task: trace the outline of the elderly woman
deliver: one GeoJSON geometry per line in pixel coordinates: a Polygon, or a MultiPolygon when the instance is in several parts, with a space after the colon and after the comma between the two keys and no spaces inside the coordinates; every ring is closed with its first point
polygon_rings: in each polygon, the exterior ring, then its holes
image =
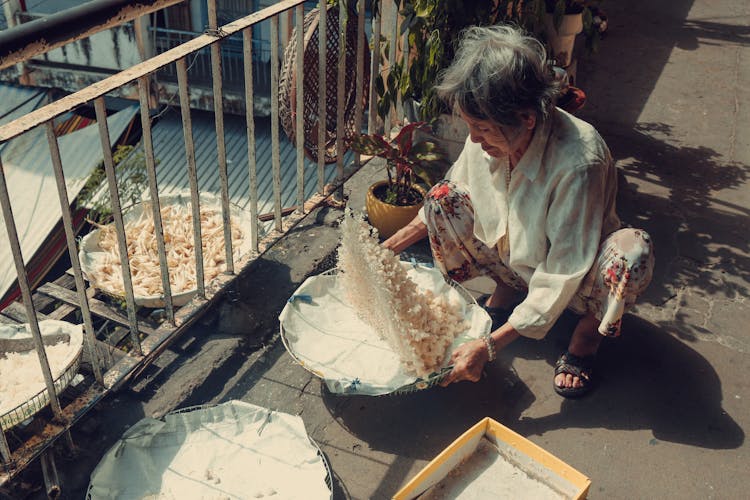
{"type": "Polygon", "coordinates": [[[553,106],[557,86],[547,65],[544,46],[511,26],[472,28],[465,32],[453,64],[445,71],[437,88],[440,96],[458,111],[470,130],[462,153],[443,180],[432,188],[418,217],[383,244],[397,253],[428,235],[437,267],[446,275],[459,282],[481,275],[494,279],[496,288],[483,305],[493,318],[492,332],[485,338],[466,343],[452,355],[453,369],[444,380],[444,385],[461,380],[478,381],[485,363],[495,360],[496,352],[521,336],[537,339],[544,337],[566,307],[581,315],[567,349],[554,366],[554,390],[569,398],[587,393],[593,385],[593,358],[604,336],[618,337],[622,314],[648,285],[653,270],[653,254],[650,236],[642,230],[622,229],[614,207],[617,188],[616,170],[607,146],[592,126],[553,106]]]}

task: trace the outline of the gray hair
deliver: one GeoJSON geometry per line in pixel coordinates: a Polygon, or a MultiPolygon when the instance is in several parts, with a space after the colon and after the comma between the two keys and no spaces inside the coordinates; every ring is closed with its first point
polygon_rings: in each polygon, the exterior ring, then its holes
{"type": "Polygon", "coordinates": [[[489,120],[497,124],[518,127],[521,123],[519,114],[525,112],[535,113],[538,121],[547,120],[559,89],[552,72],[547,66],[546,50],[538,40],[525,34],[518,28],[507,25],[486,27],[470,27],[463,32],[453,63],[440,75],[440,81],[436,88],[437,95],[451,106],[476,119],[489,120]]]}

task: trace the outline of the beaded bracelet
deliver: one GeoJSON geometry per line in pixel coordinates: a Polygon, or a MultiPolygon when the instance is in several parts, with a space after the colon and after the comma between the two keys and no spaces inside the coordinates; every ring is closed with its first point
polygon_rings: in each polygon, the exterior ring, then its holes
{"type": "Polygon", "coordinates": [[[488,355],[488,362],[493,362],[496,358],[496,352],[493,340],[490,333],[483,335],[482,339],[487,347],[488,355]]]}

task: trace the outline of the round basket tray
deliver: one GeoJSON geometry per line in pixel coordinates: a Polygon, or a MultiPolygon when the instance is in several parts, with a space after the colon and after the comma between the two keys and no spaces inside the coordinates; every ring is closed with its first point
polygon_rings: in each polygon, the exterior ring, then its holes
{"type": "Polygon", "coordinates": [[[396,353],[379,337],[374,329],[360,320],[356,312],[345,300],[343,291],[336,281],[337,269],[309,278],[303,283],[289,300],[280,316],[281,339],[290,355],[303,367],[323,380],[332,393],[367,395],[402,394],[429,388],[439,383],[452,367],[447,364],[454,349],[468,340],[479,338],[490,330],[491,318],[476,302],[469,292],[454,280],[446,281],[437,269],[403,262],[408,275],[423,289],[431,289],[436,295],[449,294],[452,301],[459,301],[468,329],[456,338],[446,353],[444,367],[429,376],[421,378],[405,372],[396,353]]]}
{"type": "Polygon", "coordinates": [[[301,417],[232,399],[222,404],[189,407],[172,412],[159,419],[145,418],[133,425],[104,456],[92,474],[86,496],[87,500],[106,498],[299,498],[325,500],[333,498],[332,472],[326,458],[315,441],[308,435],[301,417]],[[263,494],[267,488],[279,490],[263,494]]]}
{"type": "MultiPolygon", "coordinates": [[[[96,278],[97,266],[108,255],[99,246],[101,229],[95,229],[83,238],[79,246],[79,258],[84,276],[97,288],[106,294],[119,299],[124,299],[124,295],[117,291],[101,286],[96,278]]],[[[230,214],[233,220],[239,220],[239,224],[243,232],[242,244],[237,248],[232,248],[235,261],[251,251],[250,231],[252,220],[249,213],[235,205],[231,205],[230,214]]],[[[188,193],[171,194],[159,198],[162,209],[170,205],[182,206],[191,209],[191,198],[188,193]]],[[[165,307],[165,302],[163,294],[153,295],[139,295],[134,296],[136,305],[144,307],[155,308],[165,307]]],[[[138,219],[146,209],[150,215],[151,209],[150,201],[146,200],[126,209],[123,218],[125,224],[138,219]]],[[[221,198],[212,194],[200,194],[200,205],[202,210],[209,209],[221,211],[221,198]]],[[[181,306],[190,301],[197,292],[197,288],[193,288],[172,294],[172,301],[174,306],[181,306]]],[[[153,272],[160,277],[160,270],[158,265],[153,272]]],[[[119,266],[119,258],[115,265],[119,266]]]]}
{"type": "MultiPolygon", "coordinates": [[[[68,335],[70,345],[76,347],[71,349],[71,356],[66,360],[64,370],[56,378],[53,372],[54,386],[57,394],[64,390],[70,383],[73,377],[77,374],[83,349],[83,336],[81,326],[61,321],[48,320],[38,322],[42,336],[55,335],[62,333],[68,335]]],[[[40,391],[33,388],[23,402],[0,415],[0,428],[6,430],[31,417],[44,408],[50,402],[49,393],[43,383],[43,387],[40,391]]],[[[31,334],[27,323],[20,325],[0,325],[0,338],[7,339],[31,339],[31,334]]]]}

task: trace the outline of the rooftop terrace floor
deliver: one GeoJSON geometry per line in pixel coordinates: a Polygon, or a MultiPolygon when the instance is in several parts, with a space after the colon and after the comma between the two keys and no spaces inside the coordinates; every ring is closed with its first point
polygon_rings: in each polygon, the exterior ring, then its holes
{"type": "MultiPolygon", "coordinates": [[[[589,102],[579,115],[594,124],[609,144],[625,182],[620,187],[619,210],[625,222],[647,229],[655,241],[657,265],[654,281],[634,312],[625,317],[622,338],[604,343],[598,359],[599,388],[587,398],[570,402],[554,394],[551,367],[570,336],[572,318],[565,316],[543,341],[520,340],[503,351],[480,383],[461,383],[402,396],[376,397],[344,397],[328,394],[318,379],[293,362],[278,339],[278,315],[290,293],[308,275],[324,268],[337,242],[336,222],[342,213],[332,209],[318,209],[238,279],[221,304],[170,349],[132,387],[106,399],[72,433],[82,453],[71,459],[57,459],[65,498],[83,498],[89,475],[102,455],[128,426],[145,416],[161,415],[179,407],[238,399],[303,416],[308,431],[329,458],[334,474],[335,498],[388,498],[459,434],[485,416],[492,417],[566,461],[593,479],[589,498],[746,498],[750,452],[744,433],[750,426],[750,394],[747,374],[750,369],[750,252],[748,246],[750,147],[750,5],[743,1],[675,0],[667,2],[604,3],[611,25],[598,54],[581,58],[577,84],[586,90],[589,102]]],[[[346,186],[354,205],[362,202],[364,189],[382,173],[369,164],[346,186]]],[[[14,493],[41,499],[40,477],[33,467],[14,484],[14,493]]]]}

